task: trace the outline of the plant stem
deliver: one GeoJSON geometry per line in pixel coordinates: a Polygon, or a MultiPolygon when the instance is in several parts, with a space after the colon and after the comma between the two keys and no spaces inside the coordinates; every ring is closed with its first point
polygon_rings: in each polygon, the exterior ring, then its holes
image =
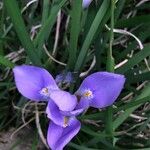
{"type": "Polygon", "coordinates": [[[112,49],[114,38],[114,31],[113,33],[114,25],[114,12],[115,4],[115,0],[111,0],[111,20],[110,35],[109,48],[107,52],[107,64],[106,65],[107,71],[112,72],[114,72],[114,59],[112,55],[112,49]]]}
{"type": "MultiPolygon", "coordinates": [[[[114,27],[114,14],[115,4],[115,0],[111,0],[111,26],[110,35],[109,48],[107,52],[107,62],[106,67],[108,72],[114,72],[114,59],[112,55],[112,48],[114,39],[114,35],[113,31],[114,27]]],[[[105,130],[107,134],[111,135],[112,139],[111,137],[111,142],[113,138],[113,110],[111,105],[106,111],[106,126],[105,130]]]]}

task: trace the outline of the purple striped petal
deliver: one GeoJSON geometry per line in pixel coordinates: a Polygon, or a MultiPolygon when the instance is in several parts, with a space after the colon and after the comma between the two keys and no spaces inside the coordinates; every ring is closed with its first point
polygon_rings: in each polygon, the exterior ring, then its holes
{"type": "Polygon", "coordinates": [[[48,143],[49,147],[53,150],[63,150],[63,149],[72,139],[79,131],[81,126],[80,122],[76,119],[75,118],[71,120],[70,125],[64,128],[55,124],[52,121],[50,124],[48,129],[47,138],[48,143]]]}
{"type": "Polygon", "coordinates": [[[106,107],[112,105],[119,95],[121,91],[123,88],[125,81],[125,79],[123,75],[116,74],[112,73],[104,72],[98,72],[91,75],[86,78],[85,78],[80,87],[76,93],[78,95],[81,97],[81,102],[79,103],[83,103],[82,105],[88,102],[85,101],[89,101],[89,105],[96,108],[101,108],[106,107]]]}
{"type": "Polygon", "coordinates": [[[33,66],[23,65],[22,66],[18,66],[13,69],[15,80],[15,81],[17,88],[22,95],[34,101],[39,101],[43,99],[42,94],[41,96],[40,92],[43,88],[50,87],[55,89],[59,89],[58,88],[56,84],[55,81],[51,75],[50,76],[49,72],[42,68],[37,67],[33,66]]]}
{"type": "Polygon", "coordinates": [[[77,103],[77,99],[76,96],[72,95],[68,92],[63,91],[59,90],[55,90],[57,91],[53,91],[50,95],[51,100],[52,99],[59,108],[61,111],[72,111],[75,107],[77,103]]]}

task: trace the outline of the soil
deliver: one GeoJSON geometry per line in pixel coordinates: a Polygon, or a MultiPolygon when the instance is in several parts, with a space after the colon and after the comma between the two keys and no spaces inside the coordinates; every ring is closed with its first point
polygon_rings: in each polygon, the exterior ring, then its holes
{"type": "MultiPolygon", "coordinates": [[[[12,128],[7,131],[0,132],[0,150],[32,150],[33,138],[34,140],[35,136],[31,130],[32,129],[25,128],[21,130],[17,133],[11,138],[11,137],[15,130],[16,129],[12,128]]],[[[36,150],[46,150],[44,146],[40,140],[39,140],[36,150]]]]}

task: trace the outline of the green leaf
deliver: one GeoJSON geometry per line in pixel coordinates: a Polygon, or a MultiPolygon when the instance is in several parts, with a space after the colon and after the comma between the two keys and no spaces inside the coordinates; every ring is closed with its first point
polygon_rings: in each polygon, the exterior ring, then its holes
{"type": "MultiPolygon", "coordinates": [[[[130,114],[134,112],[137,108],[141,106],[143,103],[138,105],[128,109],[117,117],[116,120],[114,120],[113,126],[114,124],[113,129],[115,130],[128,118],[130,114]]],[[[150,89],[150,84],[148,84],[148,86],[144,88],[144,89],[141,94],[136,98],[138,99],[135,99],[135,101],[139,99],[146,98],[144,97],[150,96],[150,91],[149,93],[150,89]]]]}
{"type": "Polygon", "coordinates": [[[48,17],[49,13],[50,1],[48,0],[44,0],[43,2],[43,6],[42,19],[42,25],[45,23],[48,17]]]}
{"type": "Polygon", "coordinates": [[[14,63],[10,61],[6,58],[5,57],[0,55],[0,64],[1,64],[7,67],[13,68],[15,65],[14,63]]]}
{"type": "Polygon", "coordinates": [[[88,33],[87,34],[87,35],[83,44],[77,60],[75,67],[75,71],[77,71],[77,72],[81,70],[81,68],[83,65],[88,52],[89,47],[93,39],[94,35],[95,35],[97,30],[99,26],[102,21],[102,20],[106,13],[108,8],[109,8],[110,0],[104,0],[93,22],[88,33]]]}
{"type": "Polygon", "coordinates": [[[76,60],[77,55],[78,43],[78,38],[81,26],[81,21],[82,5],[82,0],[77,0],[79,1],[73,1],[72,8],[73,6],[71,14],[71,27],[70,36],[69,51],[69,55],[68,66],[70,70],[73,70],[76,60]]]}
{"type": "Polygon", "coordinates": [[[150,80],[150,72],[149,71],[147,72],[143,72],[145,73],[135,75],[131,75],[127,76],[127,82],[130,83],[135,83],[143,81],[150,80]]]}
{"type": "Polygon", "coordinates": [[[72,147],[78,150],[100,150],[98,149],[90,148],[84,147],[86,146],[81,146],[71,142],[69,143],[69,147],[72,147]]]}
{"type": "MultiPolygon", "coordinates": [[[[132,41],[134,42],[131,41],[127,48],[118,55],[118,58],[121,59],[122,59],[128,55],[126,54],[128,54],[133,50],[137,48],[137,41],[132,41]]],[[[150,37],[150,30],[149,25],[145,26],[144,27],[144,31],[140,30],[140,32],[138,36],[138,37],[142,43],[147,39],[150,37]],[[148,28],[146,31],[145,28],[146,28],[148,27],[148,28]]]]}
{"type": "Polygon", "coordinates": [[[47,20],[42,26],[41,29],[38,34],[34,41],[34,45],[40,49],[41,49],[44,43],[48,38],[54,24],[56,20],[58,12],[65,3],[67,0],[61,0],[61,2],[53,2],[51,9],[50,14],[47,20]]]}
{"type": "Polygon", "coordinates": [[[149,102],[150,100],[150,96],[146,96],[148,97],[140,98],[142,99],[131,100],[132,101],[126,104],[124,104],[124,105],[114,109],[114,112],[118,112],[119,111],[128,109],[136,106],[140,104],[142,104],[146,102],[149,102]]]}
{"type": "Polygon", "coordinates": [[[117,71],[115,72],[123,74],[125,73],[130,69],[136,65],[140,62],[145,58],[148,56],[150,56],[150,45],[147,45],[143,48],[145,49],[143,49],[132,57],[133,58],[129,59],[127,63],[121,67],[115,70],[117,71]]]}
{"type": "Polygon", "coordinates": [[[16,0],[4,0],[5,7],[13,23],[13,25],[18,36],[30,59],[33,63],[33,64],[37,65],[41,65],[40,59],[39,58],[34,47],[29,35],[27,32],[24,22],[22,18],[21,13],[20,11],[16,0]]]}
{"type": "Polygon", "coordinates": [[[116,27],[118,28],[119,27],[123,28],[126,27],[135,27],[137,25],[145,23],[150,23],[150,15],[145,15],[141,16],[137,16],[132,18],[126,19],[122,19],[117,21],[116,27]]]}
{"type": "Polygon", "coordinates": [[[86,133],[95,137],[102,138],[107,137],[111,136],[110,135],[100,132],[95,132],[89,128],[85,126],[82,126],[81,131],[85,132],[86,133]]]}

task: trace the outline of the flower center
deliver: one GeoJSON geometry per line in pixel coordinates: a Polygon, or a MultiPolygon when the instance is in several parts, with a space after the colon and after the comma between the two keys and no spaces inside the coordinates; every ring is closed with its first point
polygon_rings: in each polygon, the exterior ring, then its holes
{"type": "Polygon", "coordinates": [[[83,97],[90,99],[93,98],[93,94],[91,90],[85,90],[83,93],[83,97]]]}
{"type": "Polygon", "coordinates": [[[45,94],[49,93],[48,92],[48,88],[43,88],[41,92],[43,92],[45,94]]]}
{"type": "Polygon", "coordinates": [[[69,117],[64,117],[64,123],[63,127],[67,127],[68,125],[69,117]]]}
{"type": "Polygon", "coordinates": [[[43,88],[40,92],[40,94],[44,96],[45,97],[49,97],[50,95],[49,89],[50,88],[47,87],[43,88]]]}

